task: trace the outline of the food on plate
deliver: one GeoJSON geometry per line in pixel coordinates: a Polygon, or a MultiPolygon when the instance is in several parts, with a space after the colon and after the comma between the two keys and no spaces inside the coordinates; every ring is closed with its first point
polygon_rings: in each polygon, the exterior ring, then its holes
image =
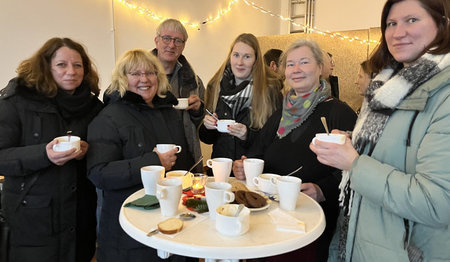
{"type": "Polygon", "coordinates": [[[169,218],[157,224],[159,232],[163,233],[164,234],[174,234],[181,231],[183,227],[183,222],[181,219],[177,218],[169,218]]]}
{"type": "Polygon", "coordinates": [[[240,190],[244,191],[248,191],[248,189],[242,182],[238,181],[235,181],[229,184],[233,185],[232,186],[231,191],[234,193],[240,190]]]}
{"type": "Polygon", "coordinates": [[[251,208],[259,208],[264,206],[267,204],[267,200],[261,195],[255,192],[249,191],[239,190],[235,192],[235,202],[239,204],[244,204],[246,207],[251,208]]]}

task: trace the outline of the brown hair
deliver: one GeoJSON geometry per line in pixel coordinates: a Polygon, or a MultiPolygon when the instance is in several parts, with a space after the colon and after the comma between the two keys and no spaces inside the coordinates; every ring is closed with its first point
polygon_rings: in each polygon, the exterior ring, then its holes
{"type": "Polygon", "coordinates": [[[98,74],[95,66],[90,59],[82,45],[68,38],[51,38],[31,57],[21,62],[16,70],[18,77],[24,80],[29,88],[33,88],[45,96],[50,97],[56,96],[58,88],[57,84],[54,79],[51,72],[51,60],[54,56],[57,50],[64,46],[69,48],[78,52],[82,59],[84,74],[83,81],[89,85],[92,93],[98,96],[100,92],[98,74]]]}
{"type": "Polygon", "coordinates": [[[251,119],[250,127],[258,129],[262,127],[268,119],[277,108],[277,100],[282,87],[278,77],[272,70],[266,70],[266,66],[263,59],[258,40],[253,34],[243,33],[236,38],[232,43],[228,54],[225,60],[209,82],[206,89],[205,100],[206,108],[215,111],[215,110],[219,96],[221,80],[226,67],[230,65],[230,59],[233,48],[236,43],[240,42],[248,45],[255,51],[255,62],[251,73],[253,80],[252,103],[251,102],[250,121],[251,119]]]}
{"type": "MultiPolygon", "coordinates": [[[[450,29],[448,0],[417,0],[433,19],[437,27],[437,34],[435,39],[424,49],[423,53],[437,54],[445,54],[450,52],[450,29]]],[[[378,73],[386,66],[392,64],[395,60],[389,51],[385,37],[385,32],[387,25],[387,18],[391,9],[394,4],[404,1],[405,0],[388,0],[383,7],[381,19],[381,30],[382,36],[379,45],[369,59],[371,68],[373,72],[378,73]]]]}

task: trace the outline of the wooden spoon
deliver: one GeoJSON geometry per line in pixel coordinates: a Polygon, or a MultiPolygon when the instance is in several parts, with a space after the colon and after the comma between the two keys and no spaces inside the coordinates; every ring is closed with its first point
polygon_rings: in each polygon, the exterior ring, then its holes
{"type": "Polygon", "coordinates": [[[321,117],[321,121],[326,131],[327,135],[331,134],[329,132],[329,130],[326,122],[326,118],[325,117],[321,117]]]}

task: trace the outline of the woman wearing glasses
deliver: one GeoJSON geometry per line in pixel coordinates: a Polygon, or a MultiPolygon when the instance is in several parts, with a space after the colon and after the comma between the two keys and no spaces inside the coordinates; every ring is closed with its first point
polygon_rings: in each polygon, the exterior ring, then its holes
{"type": "Polygon", "coordinates": [[[118,219],[121,204],[131,194],[142,188],[140,168],[149,165],[163,165],[166,170],[175,169],[186,169],[193,164],[193,160],[189,152],[182,123],[179,116],[173,107],[177,100],[169,90],[170,88],[164,70],[156,57],[146,50],[134,49],[126,52],[117,63],[112,78],[112,82],[106,93],[109,99],[106,99],[107,107],[99,113],[89,126],[88,138],[91,148],[88,158],[89,178],[99,189],[103,190],[103,203],[100,219],[97,256],[98,261],[159,261],[155,250],[145,246],[132,239],[121,229],[118,219]],[[177,148],[165,153],[155,152],[154,147],[160,143],[167,143],[180,145],[183,150],[177,154],[177,148]]]}
{"type": "Polygon", "coordinates": [[[281,89],[282,85],[277,75],[265,65],[258,41],[253,34],[244,33],[238,36],[233,42],[226,59],[210,81],[207,86],[205,102],[208,110],[214,112],[214,116],[206,115],[204,119],[204,124],[200,127],[199,136],[204,143],[213,145],[212,157],[226,157],[235,160],[246,154],[246,147],[256,132],[261,129],[264,124],[276,109],[281,107],[282,101],[281,89]],[[237,124],[228,126],[228,133],[222,133],[216,130],[217,119],[234,119],[237,124]]]}

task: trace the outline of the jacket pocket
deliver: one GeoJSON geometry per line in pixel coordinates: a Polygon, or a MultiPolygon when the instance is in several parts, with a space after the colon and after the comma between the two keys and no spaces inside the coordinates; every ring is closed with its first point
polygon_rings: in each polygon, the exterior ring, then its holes
{"type": "Polygon", "coordinates": [[[5,192],[5,213],[6,219],[11,228],[11,242],[16,244],[25,245],[42,245],[46,238],[52,235],[53,231],[53,224],[51,202],[51,196],[45,195],[26,195],[22,201],[19,204],[17,208],[13,205],[8,205],[8,203],[15,203],[21,195],[12,193],[5,192]]]}

